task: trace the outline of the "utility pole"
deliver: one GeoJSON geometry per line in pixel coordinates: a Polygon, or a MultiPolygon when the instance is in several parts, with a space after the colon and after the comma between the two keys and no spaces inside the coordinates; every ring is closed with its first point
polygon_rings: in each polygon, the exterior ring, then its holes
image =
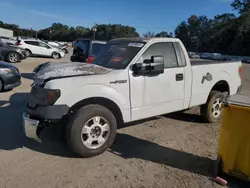
{"type": "Polygon", "coordinates": [[[95,32],[96,34],[97,29],[95,26],[93,29],[93,40],[95,40],[95,32]]]}
{"type": "Polygon", "coordinates": [[[49,32],[49,39],[51,42],[51,37],[52,33],[54,30],[50,29],[49,32]]]}

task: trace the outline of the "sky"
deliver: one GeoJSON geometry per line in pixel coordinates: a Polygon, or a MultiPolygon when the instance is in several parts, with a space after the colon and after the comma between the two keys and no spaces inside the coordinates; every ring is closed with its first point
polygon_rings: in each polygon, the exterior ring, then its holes
{"type": "Polygon", "coordinates": [[[200,16],[201,15],[205,15],[211,18],[218,14],[233,12],[234,13],[231,6],[232,0],[20,0],[0,0],[0,20],[7,23],[17,24],[22,28],[32,28],[37,30],[49,27],[52,23],[59,22],[71,26],[78,26],[91,27],[95,24],[106,24],[110,23],[127,25],[135,27],[137,31],[141,34],[145,33],[149,31],[156,33],[162,31],[173,32],[178,24],[183,21],[193,14],[200,16]]]}

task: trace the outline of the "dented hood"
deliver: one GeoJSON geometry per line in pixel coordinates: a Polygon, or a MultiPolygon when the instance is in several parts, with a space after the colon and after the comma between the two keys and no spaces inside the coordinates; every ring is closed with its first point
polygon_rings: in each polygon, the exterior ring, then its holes
{"type": "Polygon", "coordinates": [[[69,77],[81,76],[90,75],[94,75],[105,74],[111,71],[113,69],[109,69],[98,65],[92,64],[73,62],[67,62],[63,63],[46,63],[40,67],[38,71],[34,74],[35,83],[40,84],[46,80],[57,79],[69,77]]]}

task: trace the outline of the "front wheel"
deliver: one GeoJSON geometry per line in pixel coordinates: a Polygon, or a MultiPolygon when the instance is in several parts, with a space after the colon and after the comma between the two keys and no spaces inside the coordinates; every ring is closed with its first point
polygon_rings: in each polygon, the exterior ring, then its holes
{"type": "Polygon", "coordinates": [[[207,103],[201,106],[201,113],[204,117],[205,121],[212,123],[218,122],[220,120],[222,112],[222,104],[225,97],[226,96],[222,93],[218,91],[211,91],[210,95],[209,95],[207,103]]]}
{"type": "Polygon", "coordinates": [[[66,130],[66,139],[68,144],[73,151],[79,155],[83,157],[92,157],[100,154],[104,152],[111,146],[114,141],[116,134],[117,126],[117,122],[115,117],[111,111],[105,107],[100,105],[88,105],[81,108],[70,120],[66,130]]]}
{"type": "Polygon", "coordinates": [[[61,58],[60,57],[60,54],[56,52],[53,52],[52,54],[52,58],[57,59],[61,58]]]}

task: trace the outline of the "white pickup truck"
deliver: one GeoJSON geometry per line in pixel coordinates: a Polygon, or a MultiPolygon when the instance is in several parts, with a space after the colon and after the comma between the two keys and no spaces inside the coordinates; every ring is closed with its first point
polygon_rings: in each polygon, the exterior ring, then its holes
{"type": "Polygon", "coordinates": [[[32,87],[23,117],[26,136],[30,138],[36,139],[42,129],[55,123],[59,126],[64,125],[57,122],[66,122],[66,139],[71,149],[82,157],[91,157],[102,153],[111,146],[115,138],[117,129],[117,125],[168,113],[185,110],[194,106],[201,106],[201,113],[204,117],[204,121],[213,122],[218,121],[221,115],[221,109],[223,98],[227,95],[232,95],[238,93],[241,89],[241,80],[242,66],[241,62],[225,62],[197,61],[191,64],[186,49],[180,40],[172,38],[153,38],[149,39],[137,38],[132,38],[128,39],[116,39],[109,41],[96,58],[93,64],[77,63],[66,63],[54,64],[50,66],[47,64],[43,71],[38,71],[32,87]]]}

